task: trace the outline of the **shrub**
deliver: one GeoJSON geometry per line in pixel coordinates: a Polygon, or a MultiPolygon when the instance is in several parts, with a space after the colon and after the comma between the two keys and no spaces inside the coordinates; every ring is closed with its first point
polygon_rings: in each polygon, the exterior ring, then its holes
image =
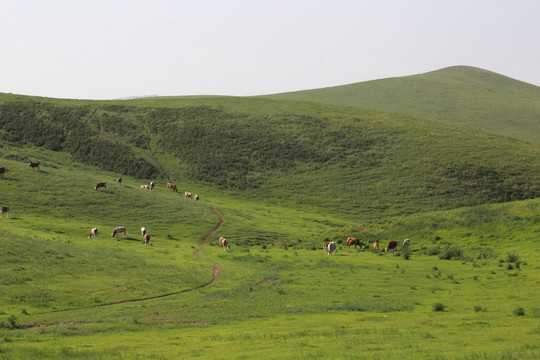
{"type": "Polygon", "coordinates": [[[485,309],[480,306],[476,305],[473,308],[475,313],[476,312],[486,311],[485,309]]]}
{"type": "Polygon", "coordinates": [[[462,260],[463,258],[463,251],[460,247],[456,246],[447,246],[439,255],[440,260],[441,259],[450,260],[454,259],[458,260],[462,260]]]}
{"type": "Polygon", "coordinates": [[[523,316],[525,315],[525,311],[522,307],[518,307],[513,310],[513,314],[516,316],[523,316]]]}
{"type": "Polygon", "coordinates": [[[433,304],[432,309],[435,312],[441,312],[445,311],[446,307],[445,305],[439,302],[433,304]]]}
{"type": "Polygon", "coordinates": [[[508,252],[507,255],[506,262],[511,263],[516,263],[516,264],[520,263],[520,257],[518,253],[516,252],[508,252]]]}

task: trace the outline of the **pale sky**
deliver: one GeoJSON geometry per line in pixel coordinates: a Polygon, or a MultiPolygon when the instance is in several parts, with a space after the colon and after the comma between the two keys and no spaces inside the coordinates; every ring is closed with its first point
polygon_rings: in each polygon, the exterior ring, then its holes
{"type": "Polygon", "coordinates": [[[536,0],[263,0],[62,0],[0,0],[0,92],[74,99],[109,99],[150,95],[233,95],[238,96],[259,95],[340,85],[377,79],[423,73],[454,65],[475,66],[540,86],[540,1],[536,0]]]}

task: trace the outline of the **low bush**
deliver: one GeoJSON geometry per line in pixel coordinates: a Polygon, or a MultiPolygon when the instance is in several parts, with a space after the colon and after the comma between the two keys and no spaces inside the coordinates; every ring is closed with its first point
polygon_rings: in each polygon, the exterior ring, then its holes
{"type": "Polygon", "coordinates": [[[446,307],[445,305],[439,302],[433,304],[432,309],[435,312],[441,312],[445,311],[446,307]]]}
{"type": "Polygon", "coordinates": [[[462,248],[461,248],[457,246],[447,246],[447,247],[443,249],[439,256],[440,259],[450,260],[454,259],[457,260],[462,260],[464,257],[462,248]]]}

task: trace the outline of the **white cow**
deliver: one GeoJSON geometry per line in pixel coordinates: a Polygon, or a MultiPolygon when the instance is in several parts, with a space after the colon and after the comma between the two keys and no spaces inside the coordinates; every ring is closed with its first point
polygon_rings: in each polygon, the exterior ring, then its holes
{"type": "Polygon", "coordinates": [[[334,255],[335,249],[336,249],[336,245],[335,242],[330,242],[328,245],[328,255],[334,255]]]}
{"type": "Polygon", "coordinates": [[[124,226],[119,226],[121,227],[117,227],[113,230],[112,237],[117,237],[118,233],[124,232],[124,239],[127,235],[126,234],[126,227],[124,226]]]}

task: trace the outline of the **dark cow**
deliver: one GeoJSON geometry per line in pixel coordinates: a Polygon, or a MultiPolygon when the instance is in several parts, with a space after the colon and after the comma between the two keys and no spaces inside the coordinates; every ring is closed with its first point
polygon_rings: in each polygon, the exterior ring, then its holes
{"type": "Polygon", "coordinates": [[[120,184],[122,184],[122,178],[121,177],[117,179],[117,183],[120,184]]]}
{"type": "Polygon", "coordinates": [[[155,184],[152,180],[150,183],[149,189],[152,190],[154,190],[155,186],[155,184]]]}
{"type": "Polygon", "coordinates": [[[362,248],[362,244],[361,244],[359,239],[354,237],[348,237],[347,240],[346,246],[349,247],[352,245],[354,245],[355,249],[358,245],[358,247],[362,248]]]}
{"type": "Polygon", "coordinates": [[[223,247],[225,251],[226,250],[228,251],[230,250],[230,246],[226,238],[222,237],[220,237],[218,241],[218,245],[219,247],[223,247]]]}
{"type": "Polygon", "coordinates": [[[92,228],[90,234],[88,235],[88,239],[92,238],[97,239],[98,237],[98,229],[96,228],[92,228]]]}
{"type": "Polygon", "coordinates": [[[150,239],[150,235],[149,234],[145,234],[144,237],[144,244],[145,246],[149,244],[150,239]]]}
{"type": "Polygon", "coordinates": [[[37,169],[39,172],[40,162],[31,162],[28,164],[32,169],[37,168],[37,169]]]}
{"type": "Polygon", "coordinates": [[[336,251],[336,246],[335,242],[330,242],[328,245],[327,250],[328,248],[328,255],[334,255],[335,249],[336,251]]]}
{"type": "Polygon", "coordinates": [[[3,216],[7,216],[9,219],[9,214],[10,210],[8,206],[1,206],[0,209],[0,214],[3,216]]]}
{"type": "Polygon", "coordinates": [[[393,253],[397,248],[397,241],[393,240],[389,242],[387,247],[385,251],[388,252],[390,250],[392,250],[393,253]]]}
{"type": "Polygon", "coordinates": [[[102,188],[106,189],[106,182],[102,181],[100,183],[99,181],[96,185],[94,190],[97,190],[98,188],[102,188]]]}
{"type": "Polygon", "coordinates": [[[5,167],[0,167],[0,177],[4,177],[5,171],[6,170],[5,167]]]}
{"type": "Polygon", "coordinates": [[[113,230],[112,237],[118,237],[118,233],[124,232],[124,239],[126,236],[126,227],[124,226],[119,226],[121,227],[117,227],[113,230]]]}

